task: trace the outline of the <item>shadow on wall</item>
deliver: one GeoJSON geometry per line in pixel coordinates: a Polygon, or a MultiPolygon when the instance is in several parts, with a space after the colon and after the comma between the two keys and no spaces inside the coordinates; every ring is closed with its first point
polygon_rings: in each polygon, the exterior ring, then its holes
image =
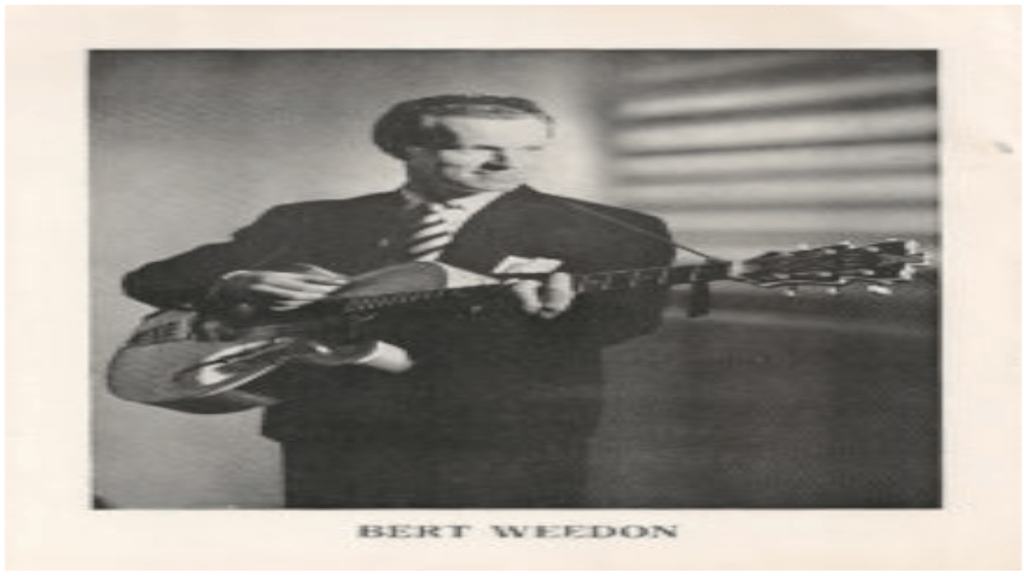
{"type": "Polygon", "coordinates": [[[665,216],[680,240],[697,242],[727,257],[747,257],[770,248],[795,247],[799,243],[820,244],[846,239],[863,242],[894,236],[914,236],[933,252],[937,245],[937,59],[934,51],[798,51],[764,52],[727,51],[723,52],[646,52],[621,54],[613,62],[619,72],[602,76],[616,79],[599,92],[605,95],[603,116],[610,119],[606,140],[614,197],[632,206],[665,216]]]}
{"type": "MultiPolygon", "coordinates": [[[[937,272],[928,269],[887,300],[853,287],[835,299],[807,289],[798,299],[740,284],[716,284],[712,316],[692,321],[672,312],[664,329],[655,335],[620,347],[610,354],[611,374],[605,426],[595,452],[595,495],[606,506],[663,507],[934,507],[940,503],[940,411],[937,272]]],[[[934,52],[876,51],[722,52],[640,52],[619,55],[604,94],[610,171],[620,203],[659,214],[668,221],[677,239],[724,258],[747,258],[767,251],[849,240],[865,243],[893,237],[918,239],[933,256],[938,252],[936,62],[934,52]]],[[[686,305],[686,292],[680,290],[677,309],[686,305]]]]}

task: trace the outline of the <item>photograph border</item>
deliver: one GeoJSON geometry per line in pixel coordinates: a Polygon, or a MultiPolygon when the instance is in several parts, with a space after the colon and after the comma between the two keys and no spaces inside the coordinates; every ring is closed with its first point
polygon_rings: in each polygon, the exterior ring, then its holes
{"type": "Polygon", "coordinates": [[[8,334],[19,334],[8,345],[8,568],[61,570],[136,569],[691,569],[1019,569],[1020,467],[1018,337],[1020,142],[1020,8],[1016,6],[590,6],[584,7],[482,6],[204,6],[8,6],[8,334]],[[92,510],[89,505],[88,317],[86,60],[89,49],[145,48],[334,49],[379,48],[620,48],[624,46],[667,49],[871,48],[939,49],[942,87],[943,373],[945,506],[940,510],[597,510],[563,511],[412,510],[285,511],[170,511],[92,510]],[[380,523],[411,525],[567,524],[642,523],[678,526],[679,538],[623,541],[454,539],[432,540],[359,540],[355,526],[380,523]]]}

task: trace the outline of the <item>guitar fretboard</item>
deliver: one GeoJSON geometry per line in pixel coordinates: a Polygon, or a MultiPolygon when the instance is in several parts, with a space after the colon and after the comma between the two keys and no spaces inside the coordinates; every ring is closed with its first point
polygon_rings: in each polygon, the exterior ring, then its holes
{"type": "MultiPolygon", "coordinates": [[[[721,280],[727,277],[729,263],[722,262],[698,265],[636,269],[572,275],[572,287],[578,293],[584,293],[634,289],[634,288],[688,284],[698,280],[705,281],[721,280]]],[[[454,300],[485,297],[506,291],[507,284],[489,284],[485,285],[422,291],[400,292],[371,296],[345,298],[340,296],[337,300],[345,312],[371,312],[390,307],[444,300],[454,300]]],[[[497,276],[501,280],[526,279],[543,279],[549,274],[510,274],[497,276]]]]}

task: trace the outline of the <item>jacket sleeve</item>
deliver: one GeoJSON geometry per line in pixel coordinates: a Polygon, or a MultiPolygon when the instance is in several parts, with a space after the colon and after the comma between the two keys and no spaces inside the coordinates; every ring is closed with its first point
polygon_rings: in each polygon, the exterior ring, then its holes
{"type": "Polygon", "coordinates": [[[145,303],[162,308],[192,308],[204,299],[218,280],[225,274],[231,271],[267,267],[280,260],[291,249],[290,240],[295,231],[294,227],[301,224],[288,215],[287,207],[276,207],[267,212],[250,225],[237,231],[229,241],[204,245],[167,259],[147,264],[127,274],[123,280],[123,289],[128,296],[145,303]]]}

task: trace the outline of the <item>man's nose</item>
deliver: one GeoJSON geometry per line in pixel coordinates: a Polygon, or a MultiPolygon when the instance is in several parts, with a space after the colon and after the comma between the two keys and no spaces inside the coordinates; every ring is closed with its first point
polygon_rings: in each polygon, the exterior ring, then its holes
{"type": "Polygon", "coordinates": [[[489,168],[496,169],[509,169],[519,167],[522,163],[521,159],[516,155],[505,151],[494,151],[486,163],[489,168]]]}

